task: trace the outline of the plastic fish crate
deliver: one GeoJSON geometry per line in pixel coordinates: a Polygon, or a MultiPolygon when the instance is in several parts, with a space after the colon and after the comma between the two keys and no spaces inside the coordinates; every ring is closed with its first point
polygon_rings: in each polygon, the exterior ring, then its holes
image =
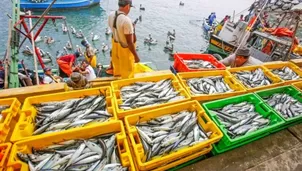
{"type": "Polygon", "coordinates": [[[206,112],[220,129],[224,135],[222,139],[215,145],[220,152],[224,152],[238,147],[249,143],[253,141],[261,138],[277,131],[280,131],[276,128],[283,126],[285,122],[277,113],[270,108],[257,96],[251,93],[247,94],[224,99],[214,101],[205,103],[202,105],[206,112]],[[213,109],[218,109],[230,104],[235,104],[240,103],[245,101],[252,103],[255,107],[255,111],[264,117],[270,120],[270,125],[266,127],[234,139],[233,139],[227,134],[227,130],[215,114],[209,111],[213,109]]]}
{"type": "Polygon", "coordinates": [[[191,97],[194,100],[202,101],[202,102],[219,99],[230,97],[242,94],[246,92],[245,88],[239,83],[237,81],[228,71],[223,71],[225,70],[221,71],[202,71],[196,72],[178,73],[177,75],[179,79],[183,85],[187,92],[191,97]],[[211,76],[223,76],[224,81],[228,84],[230,88],[234,90],[234,92],[223,93],[215,94],[209,94],[195,95],[191,94],[190,88],[187,83],[186,80],[192,78],[208,77],[211,76]]]}
{"type": "Polygon", "coordinates": [[[228,70],[234,77],[237,81],[239,83],[248,91],[246,92],[254,92],[260,90],[276,87],[284,85],[284,82],[278,77],[273,74],[266,68],[262,66],[248,66],[244,67],[232,68],[228,69],[228,70]],[[273,83],[270,85],[261,86],[253,88],[249,88],[244,85],[234,74],[237,72],[244,71],[253,71],[259,68],[262,69],[264,73],[273,83]]]}
{"type": "Polygon", "coordinates": [[[4,110],[1,112],[2,118],[0,122],[0,143],[2,143],[8,141],[9,141],[9,139],[17,121],[19,117],[19,112],[21,104],[17,99],[18,98],[9,98],[5,99],[1,99],[0,101],[0,105],[6,105],[10,106],[9,108],[4,110]]]}
{"type": "Polygon", "coordinates": [[[113,92],[114,99],[114,103],[118,118],[122,119],[126,116],[154,109],[162,107],[179,103],[185,102],[190,100],[190,96],[188,94],[182,86],[175,75],[171,73],[172,74],[164,74],[160,75],[152,76],[137,78],[128,79],[115,81],[112,82],[111,85],[113,92]],[[181,100],[150,106],[146,106],[134,109],[128,110],[120,109],[119,106],[122,102],[120,90],[122,87],[130,85],[135,83],[136,82],[155,82],[160,81],[166,79],[171,79],[172,81],[172,85],[175,89],[175,90],[180,92],[180,95],[184,96],[186,98],[181,100]]]}
{"type": "Polygon", "coordinates": [[[302,81],[299,82],[293,83],[292,82],[292,86],[293,86],[301,92],[302,90],[302,81]]]}
{"type": "Polygon", "coordinates": [[[122,165],[125,167],[128,167],[128,170],[135,171],[135,167],[133,161],[129,147],[126,137],[126,134],[123,125],[121,121],[111,121],[113,122],[108,122],[101,125],[94,125],[90,127],[86,127],[69,132],[59,132],[56,134],[51,134],[53,135],[46,134],[35,138],[27,139],[23,141],[18,142],[13,145],[12,149],[7,166],[7,171],[13,171],[17,170],[24,171],[29,171],[28,164],[21,161],[17,156],[17,152],[26,153],[32,153],[32,149],[33,147],[37,149],[45,147],[64,141],[76,139],[86,139],[97,136],[101,135],[106,134],[117,132],[116,139],[118,150],[122,165]]]}
{"type": "Polygon", "coordinates": [[[174,56],[174,68],[175,68],[177,72],[191,72],[196,71],[213,70],[224,70],[227,68],[213,56],[210,54],[189,53],[175,53],[174,56]],[[183,60],[202,60],[210,62],[210,63],[216,67],[217,68],[209,69],[205,69],[207,68],[201,69],[191,69],[185,64],[183,60]]]}
{"type": "Polygon", "coordinates": [[[2,143],[4,144],[0,144],[0,171],[5,170],[6,168],[6,166],[9,156],[12,144],[10,143],[2,143]]]}
{"type": "MultiPolygon", "coordinates": [[[[295,88],[296,87],[290,86],[284,86],[276,88],[260,91],[254,93],[262,99],[266,97],[268,97],[274,94],[279,93],[285,93],[289,95],[295,99],[302,103],[302,93],[295,88]]],[[[285,121],[285,125],[287,125],[291,123],[301,122],[302,120],[302,115],[296,117],[290,118],[284,118],[282,114],[277,111],[272,107],[270,107],[267,103],[267,105],[270,109],[274,111],[285,121]]]]}
{"type": "Polygon", "coordinates": [[[263,66],[270,70],[270,71],[274,69],[280,69],[284,67],[287,67],[293,70],[296,74],[300,76],[300,79],[296,80],[283,80],[282,78],[275,74],[273,75],[275,75],[281,79],[283,81],[284,81],[285,85],[287,85],[293,83],[298,82],[302,80],[302,71],[298,66],[293,63],[289,62],[279,62],[281,63],[273,64],[264,64],[263,66]]]}
{"type": "MultiPolygon", "coordinates": [[[[11,138],[11,142],[14,142],[29,138],[40,136],[41,135],[32,135],[34,131],[35,123],[35,118],[37,114],[37,111],[33,105],[36,104],[44,102],[60,101],[77,98],[82,98],[87,96],[104,94],[106,96],[107,110],[109,113],[113,115],[112,119],[111,117],[109,121],[117,120],[116,112],[113,106],[112,107],[113,101],[111,88],[108,86],[109,87],[104,87],[82,90],[74,91],[52,94],[39,96],[35,96],[27,98],[24,103],[22,109],[20,117],[18,122],[16,125],[11,138]]],[[[82,129],[80,128],[73,128],[68,130],[64,130],[64,131],[71,132],[77,129],[82,129]]],[[[93,122],[89,124],[89,126],[95,124],[101,124],[103,123],[93,122]]],[[[52,132],[54,133],[48,133],[48,135],[51,134],[57,134],[57,132],[52,132]]]]}
{"type": "Polygon", "coordinates": [[[223,134],[207,115],[198,102],[199,101],[191,101],[183,103],[161,108],[137,114],[125,117],[125,124],[131,144],[131,147],[134,153],[133,157],[140,171],[141,170],[150,170],[158,168],[160,170],[165,170],[176,166],[183,163],[181,159],[190,158],[190,160],[206,153],[211,145],[212,144],[218,142],[222,138],[223,134]],[[184,110],[196,111],[198,118],[198,123],[202,126],[205,131],[211,131],[212,134],[209,140],[199,143],[191,147],[182,148],[165,156],[157,158],[147,162],[143,162],[144,158],[144,150],[138,132],[134,125],[139,121],[147,121],[153,118],[182,111],[184,110]],[[206,147],[206,151],[202,150],[206,147]],[[197,153],[200,155],[193,155],[197,153]],[[173,162],[175,164],[168,164],[173,162]]]}

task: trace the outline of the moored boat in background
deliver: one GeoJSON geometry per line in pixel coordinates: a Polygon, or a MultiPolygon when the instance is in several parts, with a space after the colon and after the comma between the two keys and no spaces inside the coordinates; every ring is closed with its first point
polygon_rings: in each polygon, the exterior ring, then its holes
{"type": "MultiPolygon", "coordinates": [[[[58,9],[75,8],[86,8],[91,6],[96,5],[100,3],[100,0],[58,0],[53,4],[52,9],[58,9]]],[[[40,10],[46,9],[52,2],[52,0],[20,0],[20,6],[21,10],[25,9],[40,10]]]]}

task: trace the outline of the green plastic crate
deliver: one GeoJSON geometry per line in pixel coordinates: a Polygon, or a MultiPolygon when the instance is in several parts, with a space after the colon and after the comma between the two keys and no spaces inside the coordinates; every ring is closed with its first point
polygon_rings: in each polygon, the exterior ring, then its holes
{"type": "MultiPolygon", "coordinates": [[[[263,99],[272,95],[276,93],[285,93],[289,95],[295,99],[302,103],[302,93],[293,86],[282,86],[282,87],[270,89],[259,91],[255,92],[256,95],[260,97],[259,98],[263,99]]],[[[282,114],[277,111],[272,107],[267,104],[268,107],[272,110],[276,112],[285,122],[284,126],[285,128],[291,125],[293,124],[291,123],[297,123],[301,122],[302,118],[302,115],[296,117],[290,118],[284,118],[282,114]]]]}
{"type": "Polygon", "coordinates": [[[257,96],[251,93],[248,94],[224,99],[223,99],[205,103],[202,105],[207,113],[218,127],[220,128],[224,135],[222,139],[217,143],[215,145],[216,151],[220,153],[225,152],[238,147],[259,139],[272,133],[279,131],[277,128],[282,126],[285,122],[277,113],[270,108],[257,96]],[[232,104],[236,104],[244,101],[247,101],[255,105],[255,110],[260,114],[266,118],[270,119],[270,125],[266,127],[234,139],[233,139],[227,134],[227,130],[220,122],[215,113],[210,112],[210,110],[215,109],[221,108],[227,105],[232,104]]]}

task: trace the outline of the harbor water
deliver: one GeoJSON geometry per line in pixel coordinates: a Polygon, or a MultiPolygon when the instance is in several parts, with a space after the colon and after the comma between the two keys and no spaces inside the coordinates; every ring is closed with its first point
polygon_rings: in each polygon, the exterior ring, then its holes
{"type": "MultiPolygon", "coordinates": [[[[156,70],[169,69],[173,59],[169,54],[164,52],[164,48],[168,31],[176,30],[176,39],[174,42],[174,52],[187,52],[198,53],[205,50],[208,44],[203,35],[203,31],[201,27],[203,18],[207,17],[212,12],[216,12],[218,22],[226,15],[233,15],[233,11],[240,12],[249,7],[254,0],[183,0],[185,6],[179,6],[179,1],[173,0],[150,0],[146,1],[140,0],[134,0],[133,3],[136,8],[132,8],[129,15],[133,21],[142,14],[142,22],[137,22],[136,29],[138,52],[142,62],[148,62],[151,67],[156,70]],[[149,46],[144,44],[144,38],[150,34],[152,34],[152,38],[157,40],[159,44],[149,46]],[[145,11],[140,11],[139,6],[141,4],[145,7],[145,11]]],[[[60,15],[65,16],[69,29],[72,25],[77,31],[81,29],[89,42],[97,49],[101,49],[101,44],[105,43],[111,46],[110,37],[106,37],[104,29],[108,26],[107,22],[108,14],[118,8],[117,4],[118,0],[102,0],[100,6],[96,6],[86,9],[58,11],[50,11],[48,15],[60,15]],[[93,42],[91,41],[91,32],[100,36],[100,40],[93,42]]],[[[56,53],[59,49],[61,52],[69,39],[67,34],[63,34],[61,26],[63,22],[62,20],[56,20],[56,28],[50,20],[40,35],[43,37],[50,36],[55,39],[55,43],[48,45],[43,42],[37,43],[37,46],[45,51],[50,53],[53,57],[53,68],[57,67],[55,61],[56,53]]],[[[4,0],[0,2],[1,15],[0,13],[0,22],[2,26],[0,33],[1,39],[0,54],[4,55],[8,31],[8,18],[5,13],[11,14],[11,0],[4,0]]],[[[98,54],[98,62],[106,65],[110,63],[109,49],[107,52],[98,54]]],[[[33,56],[24,56],[21,52],[18,57],[23,60],[28,68],[33,68],[33,56]]],[[[78,39],[71,35],[73,45],[80,45],[82,39],[78,39]]],[[[31,47],[30,43],[27,39],[20,51],[24,50],[26,45],[31,47]]],[[[34,12],[34,15],[38,15],[42,12],[34,12]]],[[[235,21],[238,20],[238,16],[236,16],[235,21]]],[[[33,24],[37,21],[33,19],[33,24]]]]}

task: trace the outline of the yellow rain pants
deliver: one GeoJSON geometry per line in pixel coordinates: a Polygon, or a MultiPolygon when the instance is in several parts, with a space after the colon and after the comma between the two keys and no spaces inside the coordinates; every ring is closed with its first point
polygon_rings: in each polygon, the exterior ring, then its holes
{"type": "Polygon", "coordinates": [[[116,76],[120,76],[121,74],[120,70],[120,66],[118,54],[118,49],[119,43],[115,42],[113,38],[112,39],[112,55],[111,57],[113,69],[113,75],[116,76]]]}
{"type": "Polygon", "coordinates": [[[133,78],[134,76],[134,64],[135,62],[134,57],[132,53],[129,49],[130,48],[123,48],[118,42],[118,54],[120,69],[121,77],[122,79],[133,78]]]}
{"type": "Polygon", "coordinates": [[[85,54],[87,53],[83,54],[85,55],[85,59],[90,63],[91,67],[96,68],[97,63],[97,59],[96,55],[95,55],[90,58],[85,54]]]}

